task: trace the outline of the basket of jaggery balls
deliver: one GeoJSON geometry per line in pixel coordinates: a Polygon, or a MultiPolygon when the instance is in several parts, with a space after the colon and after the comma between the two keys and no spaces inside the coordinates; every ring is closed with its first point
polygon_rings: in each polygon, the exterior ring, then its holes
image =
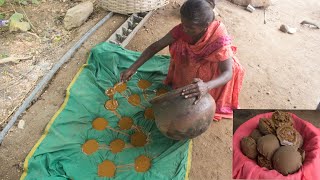
{"type": "Polygon", "coordinates": [[[233,179],[291,179],[320,179],[320,174],[317,169],[320,167],[320,130],[310,123],[302,119],[291,113],[279,111],[269,113],[261,114],[254,117],[242,124],[235,132],[233,138],[233,179]]]}

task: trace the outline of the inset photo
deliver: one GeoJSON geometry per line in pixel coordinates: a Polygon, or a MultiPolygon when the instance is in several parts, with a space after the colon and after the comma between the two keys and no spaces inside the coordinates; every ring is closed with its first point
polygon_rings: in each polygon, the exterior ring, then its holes
{"type": "Polygon", "coordinates": [[[318,169],[320,165],[320,111],[314,110],[268,110],[240,109],[234,111],[233,136],[233,179],[292,179],[297,180],[320,179],[320,173],[318,169]]]}

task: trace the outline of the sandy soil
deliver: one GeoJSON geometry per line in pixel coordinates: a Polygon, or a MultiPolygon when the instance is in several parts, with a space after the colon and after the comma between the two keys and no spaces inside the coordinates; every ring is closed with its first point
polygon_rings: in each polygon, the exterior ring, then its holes
{"type": "Polygon", "coordinates": [[[8,3],[0,7],[0,13],[4,12],[6,20],[14,13],[13,10],[27,15],[34,27],[30,32],[26,33],[13,32],[11,33],[4,28],[0,28],[0,59],[2,56],[27,57],[32,57],[26,60],[23,60],[16,64],[12,63],[0,64],[0,131],[6,123],[5,120],[10,116],[15,109],[19,106],[43,75],[47,73],[52,67],[66,51],[66,49],[70,49],[73,44],[96,23],[106,14],[103,10],[96,7],[96,11],[90,15],[89,20],[79,28],[70,31],[66,31],[63,26],[63,18],[67,10],[78,3],[74,1],[57,1],[49,0],[38,5],[19,6],[19,5],[13,3],[12,6],[8,3]]]}
{"type": "MultiPolygon", "coordinates": [[[[246,70],[246,74],[240,98],[241,108],[295,109],[315,109],[320,99],[320,92],[316,90],[320,88],[320,70],[320,63],[317,56],[320,49],[320,37],[319,30],[314,30],[307,27],[301,27],[299,23],[303,20],[310,20],[320,23],[320,3],[316,0],[305,1],[301,0],[292,1],[288,0],[282,0],[267,9],[267,24],[263,24],[263,10],[257,10],[252,14],[246,11],[241,7],[232,4],[226,1],[220,1],[218,5],[221,15],[220,19],[224,22],[234,39],[234,43],[238,48],[238,57],[246,70]],[[278,30],[282,22],[300,29],[295,35],[284,34],[278,30]]],[[[42,134],[44,127],[63,102],[65,90],[75,74],[86,59],[86,55],[94,45],[107,39],[110,34],[109,29],[114,29],[121,24],[122,18],[115,17],[102,27],[95,35],[91,37],[69,62],[59,72],[41,97],[21,118],[27,122],[24,131],[13,127],[0,148],[0,179],[18,179],[22,172],[21,166],[27,154],[42,134]]],[[[232,151],[232,120],[223,120],[213,123],[211,128],[201,136],[195,139],[193,153],[190,179],[231,179],[232,151]]],[[[180,22],[177,5],[171,4],[165,8],[158,10],[138,33],[129,45],[129,49],[141,51],[152,42],[162,37],[175,25],[180,22]]],[[[72,43],[68,44],[49,56],[54,58],[60,57],[72,43]]],[[[169,50],[165,49],[160,53],[167,54],[169,50]]],[[[80,38],[76,35],[75,39],[80,38]]]]}

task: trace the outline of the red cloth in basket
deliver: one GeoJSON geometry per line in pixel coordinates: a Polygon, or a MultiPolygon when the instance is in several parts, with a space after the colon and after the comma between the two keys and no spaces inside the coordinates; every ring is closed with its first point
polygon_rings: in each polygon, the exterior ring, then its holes
{"type": "Polygon", "coordinates": [[[302,167],[296,173],[284,176],[275,170],[270,170],[261,167],[254,161],[245,156],[241,151],[240,144],[241,139],[246,136],[249,136],[250,134],[257,126],[260,118],[271,118],[272,113],[264,113],[256,116],[242,124],[235,132],[233,138],[233,179],[275,179],[298,180],[320,180],[320,130],[314,126],[310,123],[302,119],[291,113],[294,120],[294,126],[298,132],[302,135],[304,141],[303,148],[305,150],[306,154],[305,160],[302,167]]]}

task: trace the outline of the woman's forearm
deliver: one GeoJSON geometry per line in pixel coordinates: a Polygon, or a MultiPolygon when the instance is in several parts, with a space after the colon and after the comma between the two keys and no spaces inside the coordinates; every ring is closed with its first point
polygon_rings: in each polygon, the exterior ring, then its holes
{"type": "Polygon", "coordinates": [[[217,78],[208,82],[207,81],[208,87],[208,89],[213,89],[224,85],[230,81],[232,79],[233,71],[232,65],[233,65],[232,57],[230,57],[230,58],[226,60],[219,63],[219,68],[221,73],[220,74],[217,78]]]}
{"type": "Polygon", "coordinates": [[[149,47],[145,49],[139,58],[130,68],[134,70],[135,71],[147,61],[157,53],[161,50],[155,43],[149,46],[149,47]]]}
{"type": "Polygon", "coordinates": [[[228,83],[232,78],[232,73],[234,72],[230,71],[225,71],[223,72],[215,79],[208,82],[207,81],[208,87],[208,89],[213,89],[224,85],[228,83]]]}
{"type": "Polygon", "coordinates": [[[161,50],[165,48],[167,46],[174,42],[174,40],[171,34],[169,33],[166,35],[158,41],[154,43],[144,50],[139,59],[129,68],[135,71],[137,71],[140,66],[141,66],[152,57],[161,50]]]}

